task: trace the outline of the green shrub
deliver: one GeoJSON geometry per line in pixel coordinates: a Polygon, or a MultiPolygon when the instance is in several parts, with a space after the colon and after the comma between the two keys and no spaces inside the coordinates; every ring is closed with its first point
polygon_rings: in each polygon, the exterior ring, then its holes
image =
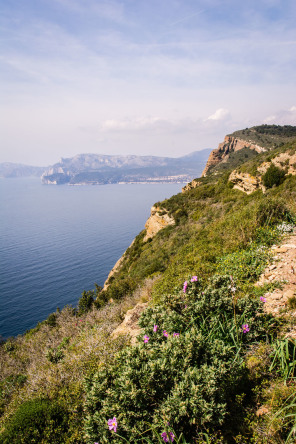
{"type": "Polygon", "coordinates": [[[267,197],[267,198],[261,201],[258,206],[256,213],[256,222],[258,227],[267,226],[272,226],[276,224],[280,223],[284,221],[289,222],[293,222],[293,216],[287,207],[283,200],[274,198],[267,197]]]}
{"type": "Polygon", "coordinates": [[[197,280],[188,280],[186,291],[164,297],[160,305],[146,310],[139,321],[143,331],[139,337],[137,345],[122,351],[117,357],[116,362],[87,380],[86,385],[87,398],[86,403],[87,417],[85,427],[87,443],[99,442],[104,443],[112,442],[117,443],[122,442],[119,435],[131,442],[136,442],[140,435],[151,437],[146,423],[152,424],[159,432],[163,431],[168,422],[178,435],[181,431],[186,438],[194,439],[201,432],[215,432],[224,424],[235,401],[235,394],[240,393],[246,385],[247,377],[242,357],[245,349],[250,342],[264,339],[268,333],[271,316],[263,313],[262,301],[246,298],[234,299],[233,281],[228,276],[215,276],[206,287],[197,280]],[[118,435],[109,431],[106,422],[115,416],[118,420],[118,435]],[[249,331],[244,334],[242,326],[249,325],[249,331]],[[149,337],[148,343],[144,343],[144,335],[149,337]],[[153,330],[154,325],[158,326],[157,332],[153,330]]]}
{"type": "Polygon", "coordinates": [[[51,313],[48,317],[46,321],[46,322],[49,326],[54,327],[57,325],[57,314],[55,313],[51,313]]]}
{"type": "Polygon", "coordinates": [[[272,188],[273,186],[277,186],[281,184],[284,180],[285,176],[285,171],[271,163],[271,165],[270,166],[262,177],[263,185],[267,188],[272,188]]]}
{"type": "Polygon", "coordinates": [[[64,350],[69,343],[70,339],[69,337],[65,337],[59,345],[60,346],[58,346],[54,348],[51,347],[47,349],[46,353],[46,357],[49,361],[53,363],[57,363],[58,362],[64,358],[64,350]]]}
{"type": "Polygon", "coordinates": [[[256,280],[260,276],[267,264],[270,257],[270,254],[267,249],[262,246],[256,246],[256,245],[247,250],[243,250],[233,253],[227,255],[217,260],[217,272],[221,274],[229,273],[234,279],[240,283],[246,282],[247,281],[252,282],[256,280]]]}
{"type": "Polygon", "coordinates": [[[81,298],[79,299],[78,306],[78,315],[81,315],[88,312],[92,307],[94,302],[95,292],[93,291],[83,291],[81,298]]]}
{"type": "Polygon", "coordinates": [[[26,401],[20,406],[7,424],[4,432],[0,435],[0,439],[3,444],[20,443],[29,444],[33,443],[40,444],[41,442],[48,443],[64,443],[64,434],[67,428],[66,424],[67,418],[67,412],[58,404],[49,400],[41,399],[26,401]]]}

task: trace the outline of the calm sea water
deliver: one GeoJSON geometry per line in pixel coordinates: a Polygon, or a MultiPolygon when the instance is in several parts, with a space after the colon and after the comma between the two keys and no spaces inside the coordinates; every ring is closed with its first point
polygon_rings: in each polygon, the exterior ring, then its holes
{"type": "Polygon", "coordinates": [[[20,334],[33,327],[40,321],[46,319],[49,313],[68,304],[76,305],[83,290],[93,289],[95,283],[102,285],[114,264],[130,244],[133,239],[144,227],[145,222],[150,214],[150,208],[155,202],[171,196],[181,191],[182,184],[78,186],[46,186],[41,184],[39,178],[0,179],[0,246],[1,250],[0,263],[0,334],[4,337],[20,334]]]}

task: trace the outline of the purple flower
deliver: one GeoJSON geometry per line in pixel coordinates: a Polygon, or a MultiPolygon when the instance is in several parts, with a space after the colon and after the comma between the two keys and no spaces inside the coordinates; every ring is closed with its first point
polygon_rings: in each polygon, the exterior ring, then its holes
{"type": "Polygon", "coordinates": [[[153,328],[153,332],[157,332],[158,327],[159,326],[155,324],[153,328]]]}
{"type": "Polygon", "coordinates": [[[170,336],[169,335],[166,330],[163,330],[163,335],[166,337],[170,336]]]}
{"type": "Polygon", "coordinates": [[[174,331],[173,336],[177,337],[181,334],[175,332],[174,331]]]}
{"type": "Polygon", "coordinates": [[[192,282],[197,282],[198,281],[198,277],[197,276],[192,276],[191,281],[192,282]]]}
{"type": "Polygon", "coordinates": [[[183,285],[183,292],[186,293],[188,285],[188,283],[186,280],[183,285]]]}
{"type": "Polygon", "coordinates": [[[248,325],[249,324],[243,324],[241,328],[242,328],[244,334],[245,333],[246,333],[250,331],[250,329],[248,325]]]}
{"type": "Polygon", "coordinates": [[[260,299],[264,304],[266,302],[266,298],[265,298],[261,296],[260,299]]]}
{"type": "Polygon", "coordinates": [[[116,417],[113,417],[113,419],[109,419],[108,422],[109,430],[112,430],[113,429],[116,434],[117,428],[117,421],[116,417]]]}
{"type": "Polygon", "coordinates": [[[150,339],[148,335],[145,335],[144,338],[144,343],[148,343],[149,339],[150,339]]]}
{"type": "Polygon", "coordinates": [[[164,431],[161,435],[162,438],[164,442],[168,443],[169,442],[173,442],[175,437],[173,433],[171,432],[168,433],[168,434],[165,432],[164,431]]]}

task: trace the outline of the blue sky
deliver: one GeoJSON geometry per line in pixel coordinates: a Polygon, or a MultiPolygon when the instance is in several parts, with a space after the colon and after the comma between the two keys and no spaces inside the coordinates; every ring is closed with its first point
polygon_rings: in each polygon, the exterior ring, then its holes
{"type": "Polygon", "coordinates": [[[29,0],[0,0],[0,77],[1,151],[0,162],[8,161],[39,165],[47,165],[57,162],[60,157],[69,157],[82,152],[109,154],[127,154],[179,156],[204,148],[215,148],[228,132],[262,123],[296,124],[296,0],[220,0],[29,0]]]}

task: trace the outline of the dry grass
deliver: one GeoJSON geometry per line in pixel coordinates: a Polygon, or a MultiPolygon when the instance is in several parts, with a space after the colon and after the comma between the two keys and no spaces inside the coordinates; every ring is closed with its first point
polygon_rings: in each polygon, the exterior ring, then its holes
{"type": "Polygon", "coordinates": [[[60,392],[71,387],[75,393],[82,395],[82,387],[85,376],[97,370],[99,366],[113,359],[116,352],[129,342],[129,338],[121,337],[110,340],[111,332],[121,323],[127,310],[131,308],[139,301],[150,297],[152,283],[148,282],[143,288],[135,291],[134,295],[116,303],[111,303],[100,310],[94,309],[79,317],[73,316],[73,311],[71,307],[66,307],[57,315],[56,326],[52,327],[47,324],[42,324],[39,330],[31,331],[24,335],[10,340],[12,346],[8,347],[4,344],[0,347],[0,384],[4,382],[6,397],[3,415],[0,421],[0,427],[22,402],[37,397],[46,397],[53,398],[58,397],[60,392]],[[57,349],[65,337],[69,339],[63,349],[63,358],[55,363],[50,361],[47,356],[47,350],[52,349],[57,349]],[[28,380],[21,386],[16,383],[5,384],[17,375],[24,375],[28,380]]]}

